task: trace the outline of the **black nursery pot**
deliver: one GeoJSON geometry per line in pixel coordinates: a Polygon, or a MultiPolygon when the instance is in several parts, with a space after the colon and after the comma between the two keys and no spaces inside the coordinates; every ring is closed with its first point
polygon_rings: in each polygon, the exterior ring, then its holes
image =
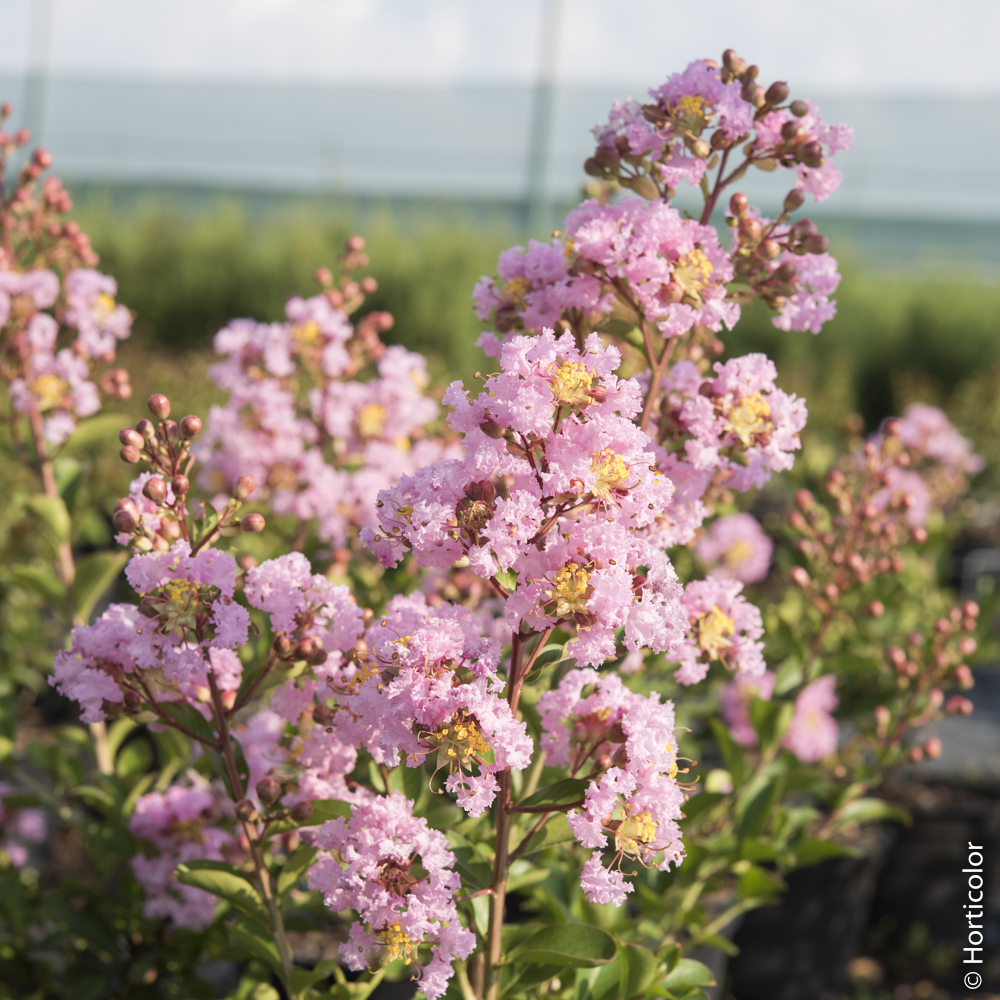
{"type": "Polygon", "coordinates": [[[878,871],[892,833],[879,829],[862,857],[833,859],[794,872],[787,878],[788,888],[779,905],[751,911],[733,938],[740,951],[728,964],[729,994],[739,1000],[837,1000],[848,986],[847,965],[859,952],[868,923],[868,918],[877,883],[878,871]]]}

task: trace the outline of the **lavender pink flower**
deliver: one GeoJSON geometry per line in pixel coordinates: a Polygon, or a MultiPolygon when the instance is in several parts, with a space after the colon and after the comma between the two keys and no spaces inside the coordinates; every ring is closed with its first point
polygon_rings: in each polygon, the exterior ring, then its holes
{"type": "Polygon", "coordinates": [[[710,575],[728,577],[747,584],[765,579],[769,570],[773,548],[773,543],[763,531],[758,521],[751,514],[740,513],[718,517],[698,542],[695,552],[699,561],[710,568],[710,575]]]}

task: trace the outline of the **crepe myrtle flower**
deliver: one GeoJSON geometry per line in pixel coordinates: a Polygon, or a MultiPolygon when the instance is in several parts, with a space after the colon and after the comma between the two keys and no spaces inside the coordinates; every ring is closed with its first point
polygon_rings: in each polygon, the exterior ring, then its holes
{"type": "Polygon", "coordinates": [[[742,595],[742,582],[716,577],[690,582],[685,588],[681,603],[688,617],[689,627],[683,643],[673,657],[679,664],[675,677],[679,683],[687,685],[698,683],[705,677],[712,662],[720,662],[736,673],[756,676],[764,672],[763,644],[760,640],[764,632],[760,610],[742,595]]]}
{"type": "Polygon", "coordinates": [[[379,495],[379,530],[363,532],[362,538],[385,566],[395,565],[408,547],[421,565],[445,569],[460,561],[506,594],[505,619],[511,629],[534,633],[564,621],[577,627],[572,653],[580,663],[599,663],[614,653],[616,628],[624,627],[625,646],[667,649],[679,639],[678,582],[670,561],[641,533],[669,503],[673,486],[658,467],[650,438],[631,422],[641,405],[639,384],[614,377],[620,355],[591,334],[581,352],[568,333],[557,339],[550,330],[538,338],[514,336],[501,349],[502,372],[488,379],[480,396],[470,399],[459,382],[451,385],[444,399],[455,407],[449,423],[465,436],[466,459],[437,462],[379,495]],[[507,580],[506,592],[500,589],[499,574],[507,580]]]}
{"type": "Polygon", "coordinates": [[[714,364],[716,378],[703,379],[693,362],[679,362],[664,378],[665,407],[671,414],[672,424],[660,421],[660,433],[677,433],[684,442],[684,459],[697,469],[722,473],[727,486],[740,491],[761,487],[769,481],[772,472],[789,470],[794,463],[793,452],[801,447],[800,432],[805,425],[807,413],[802,400],[777,388],[775,384],[777,374],[774,364],[764,354],[753,354],[714,364]]]}
{"type": "Polygon", "coordinates": [[[356,806],[350,819],[336,819],[324,823],[315,834],[315,842],[323,851],[309,873],[309,887],[322,893],[327,907],[336,912],[352,908],[358,915],[340,949],[346,967],[357,971],[398,960],[414,967],[422,993],[430,1000],[442,996],[452,975],[452,960],[467,958],[476,945],[475,935],[461,925],[454,896],[461,882],[454,869],[455,859],[444,834],[428,827],[426,820],[412,816],[412,803],[398,792],[356,806]]]}
{"type": "Polygon", "coordinates": [[[635,873],[622,868],[631,861],[665,870],[680,864],[685,854],[678,825],[686,793],[677,780],[678,769],[673,704],[660,702],[657,694],[644,698],[636,697],[618,725],[622,743],[614,753],[611,766],[587,787],[583,806],[568,815],[571,830],[583,845],[596,850],[584,866],[581,880],[586,896],[591,902],[621,904],[632,888],[624,877],[635,873]]]}
{"type": "Polygon", "coordinates": [[[740,513],[717,518],[697,543],[695,553],[699,561],[709,567],[710,575],[736,579],[744,583],[758,582],[766,577],[769,570],[773,548],[773,543],[764,532],[759,523],[751,514],[740,513]]]}

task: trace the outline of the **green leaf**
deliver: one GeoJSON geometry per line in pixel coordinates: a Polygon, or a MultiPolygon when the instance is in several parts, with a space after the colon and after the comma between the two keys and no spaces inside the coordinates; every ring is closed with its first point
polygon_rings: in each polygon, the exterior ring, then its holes
{"type": "Polygon", "coordinates": [[[784,881],[778,876],[769,874],[763,869],[754,865],[740,876],[739,885],[740,896],[745,899],[759,896],[768,897],[776,895],[786,888],[784,881]]]}
{"type": "Polygon", "coordinates": [[[237,940],[257,959],[274,969],[279,975],[283,972],[280,956],[272,934],[267,925],[253,918],[246,918],[239,921],[233,926],[232,931],[237,940]]]}
{"type": "Polygon", "coordinates": [[[517,574],[515,570],[511,569],[505,570],[497,570],[495,577],[499,584],[508,594],[512,593],[516,589],[517,581],[517,574]]]}
{"type": "Polygon", "coordinates": [[[554,965],[560,964],[588,968],[606,964],[614,958],[616,953],[616,943],[613,937],[599,928],[591,925],[575,924],[542,925],[527,943],[513,952],[509,961],[554,965]]]}
{"type": "Polygon", "coordinates": [[[117,578],[128,559],[128,552],[97,552],[82,558],[76,563],[76,574],[72,588],[74,606],[79,617],[85,621],[89,620],[95,606],[108,589],[117,578]]]}
{"type": "Polygon", "coordinates": [[[551,846],[576,839],[569,827],[565,814],[559,814],[549,818],[541,830],[534,835],[520,856],[526,856],[551,846]]]}
{"type": "Polygon", "coordinates": [[[283,833],[306,826],[317,826],[330,820],[338,818],[350,818],[353,809],[349,803],[332,799],[330,800],[318,800],[311,803],[313,811],[309,818],[300,822],[289,818],[283,819],[270,824],[267,831],[268,836],[283,833]]]}
{"type": "Polygon", "coordinates": [[[912,824],[912,819],[908,811],[901,806],[873,797],[861,797],[852,800],[837,812],[835,828],[838,828],[850,822],[864,823],[881,822],[897,822],[907,825],[912,824]]]}
{"type": "Polygon", "coordinates": [[[743,801],[737,811],[737,836],[740,841],[757,836],[762,832],[778,799],[780,784],[778,778],[771,778],[761,785],[743,801]]]}
{"type": "Polygon", "coordinates": [[[465,886],[474,890],[486,889],[492,883],[492,868],[472,846],[454,846],[452,850],[455,857],[455,868],[459,873],[465,886]]]}
{"type": "Polygon", "coordinates": [[[618,951],[621,961],[621,986],[620,993],[624,1000],[644,996],[656,978],[659,967],[659,962],[654,954],[642,946],[634,944],[623,944],[618,951]]]}
{"type": "Polygon", "coordinates": [[[66,595],[65,589],[59,579],[50,568],[34,565],[14,565],[11,571],[14,578],[21,586],[33,591],[49,604],[58,606],[64,604],[66,595]]]}
{"type": "Polygon", "coordinates": [[[855,849],[826,840],[805,838],[796,845],[795,850],[796,861],[798,866],[808,866],[831,858],[848,857],[857,857],[858,853],[855,849]]]}
{"type": "Polygon", "coordinates": [[[539,790],[518,804],[526,807],[549,806],[564,806],[582,800],[587,787],[590,783],[586,780],[575,778],[564,778],[539,790]]]}
{"type": "Polygon", "coordinates": [[[117,449],[118,432],[130,422],[130,417],[111,413],[104,413],[79,422],[74,433],[65,443],[61,449],[61,455],[77,454],[98,448],[106,449],[110,445],[117,449]]]}
{"type": "Polygon", "coordinates": [[[44,494],[37,494],[24,501],[25,509],[38,525],[43,536],[55,552],[65,542],[69,540],[71,529],[70,517],[62,498],[48,496],[44,494]]]}
{"type": "Polygon", "coordinates": [[[765,701],[755,697],[751,700],[749,713],[751,722],[758,735],[762,750],[767,750],[780,741],[791,722],[794,712],[794,704],[790,702],[765,701]]]}
{"type": "Polygon", "coordinates": [[[692,821],[710,810],[724,798],[722,794],[703,791],[695,795],[684,804],[683,811],[686,818],[692,821]]]}
{"type": "Polygon", "coordinates": [[[726,769],[730,772],[734,788],[738,788],[742,784],[745,768],[745,750],[737,745],[729,732],[728,728],[720,719],[712,718],[710,724],[726,765],[726,769]]]}
{"type": "Polygon", "coordinates": [[[318,848],[306,845],[302,845],[294,851],[285,863],[278,878],[277,885],[277,893],[280,895],[294,888],[298,883],[301,876],[310,867],[318,852],[318,848]]]}
{"type": "Polygon", "coordinates": [[[662,985],[668,988],[684,986],[711,986],[716,984],[710,969],[702,963],[688,958],[681,958],[673,969],[661,981],[662,985]]]}
{"type": "Polygon", "coordinates": [[[204,890],[226,901],[243,913],[267,923],[268,919],[264,904],[257,890],[248,877],[238,871],[230,865],[220,862],[191,861],[179,865],[175,870],[177,879],[182,883],[204,890]]]}
{"type": "Polygon", "coordinates": [[[177,722],[193,733],[212,743],[216,742],[216,735],[211,726],[200,713],[191,705],[179,702],[161,702],[160,707],[163,713],[169,718],[177,722]]]}

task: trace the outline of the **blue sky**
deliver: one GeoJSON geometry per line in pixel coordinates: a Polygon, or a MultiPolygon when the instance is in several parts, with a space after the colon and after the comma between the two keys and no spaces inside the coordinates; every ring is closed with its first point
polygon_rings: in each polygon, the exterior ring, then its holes
{"type": "MultiPolygon", "coordinates": [[[[32,9],[48,4],[52,12],[50,66],[56,75],[384,83],[527,81],[535,74],[543,0],[198,0],[0,0],[0,72],[22,72],[30,55],[32,9]]],[[[730,45],[761,66],[765,79],[784,78],[822,92],[941,95],[1000,95],[1000,3],[995,0],[694,0],[564,0],[557,76],[566,83],[656,81],[697,56],[716,55],[730,45]]]]}

